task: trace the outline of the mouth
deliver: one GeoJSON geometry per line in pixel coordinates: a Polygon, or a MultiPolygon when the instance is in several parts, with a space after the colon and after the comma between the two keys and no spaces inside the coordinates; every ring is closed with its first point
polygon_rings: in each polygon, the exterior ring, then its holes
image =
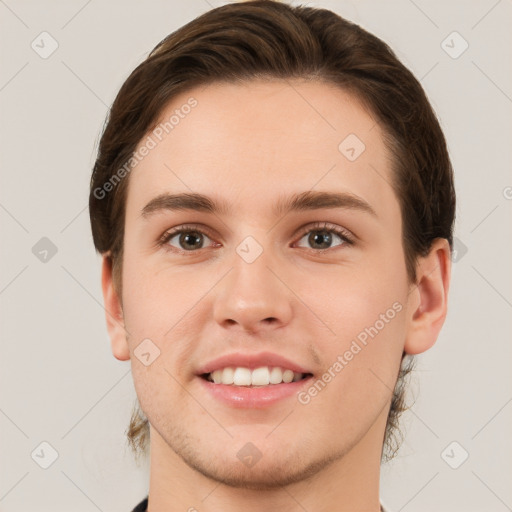
{"type": "Polygon", "coordinates": [[[298,382],[312,377],[312,373],[298,373],[288,368],[276,366],[263,366],[251,369],[246,367],[225,367],[206,373],[199,375],[200,378],[214,384],[221,384],[226,386],[256,388],[277,386],[294,382],[298,382]]]}

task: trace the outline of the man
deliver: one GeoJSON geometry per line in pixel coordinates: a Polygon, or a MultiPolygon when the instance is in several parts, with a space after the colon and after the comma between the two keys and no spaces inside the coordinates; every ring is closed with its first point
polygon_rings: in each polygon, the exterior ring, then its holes
{"type": "Polygon", "coordinates": [[[113,105],[102,137],[91,182],[90,213],[95,246],[103,256],[102,283],[113,355],[130,362],[143,420],[133,419],[129,435],[134,446],[145,447],[149,431],[151,464],[149,496],[135,510],[162,511],[300,510],[379,511],[379,467],[385,446],[390,446],[402,404],[403,377],[410,357],[434,345],[446,315],[455,201],[452,171],[443,134],[420,85],[382,41],[331,12],[264,0],[228,5],[210,11],[164,39],[124,83],[113,105]]]}

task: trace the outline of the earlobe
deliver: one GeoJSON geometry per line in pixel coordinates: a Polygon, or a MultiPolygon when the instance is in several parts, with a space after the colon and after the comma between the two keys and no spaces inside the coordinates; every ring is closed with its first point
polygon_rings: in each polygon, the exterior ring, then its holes
{"type": "Polygon", "coordinates": [[[107,328],[111,342],[111,349],[113,354],[118,360],[125,361],[131,358],[128,343],[126,337],[126,333],[122,308],[120,300],[114,286],[112,274],[112,261],[108,253],[102,256],[102,289],[103,293],[107,328]]]}
{"type": "Polygon", "coordinates": [[[408,308],[410,314],[408,330],[404,349],[407,354],[416,354],[424,352],[433,346],[437,339],[446,317],[449,287],[451,274],[451,252],[448,240],[439,238],[434,241],[428,255],[424,257],[419,258],[417,266],[417,281],[409,295],[408,308]]]}

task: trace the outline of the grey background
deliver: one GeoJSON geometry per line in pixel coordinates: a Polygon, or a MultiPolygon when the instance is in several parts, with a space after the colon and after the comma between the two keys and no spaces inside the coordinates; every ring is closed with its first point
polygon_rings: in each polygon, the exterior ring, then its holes
{"type": "MultiPolygon", "coordinates": [[[[135,396],[128,364],[113,358],[104,322],[100,281],[100,258],[94,253],[87,209],[88,185],[96,144],[110,103],[127,75],[164,36],[220,2],[211,0],[169,1],[31,1],[0,0],[0,117],[1,121],[0,256],[0,432],[0,511],[129,511],[147,493],[148,466],[136,466],[123,438],[135,396]],[[45,30],[59,43],[56,51],[44,60],[30,45],[45,30]],[[50,462],[51,450],[39,444],[45,441],[55,449],[59,458],[46,470],[39,465],[50,462]]],[[[323,1],[302,3],[326,7],[358,23],[387,41],[423,84],[444,128],[455,169],[458,200],[456,232],[458,252],[453,271],[448,320],[434,349],[421,356],[411,389],[417,401],[402,420],[408,435],[396,459],[382,468],[382,502],[394,511],[512,511],[511,471],[512,445],[510,430],[512,415],[510,376],[512,287],[511,282],[511,239],[512,177],[510,173],[512,130],[511,0],[440,1],[414,0],[323,1]],[[462,49],[462,40],[446,37],[456,30],[470,45],[457,59],[447,54],[462,49]],[[451,468],[461,462],[466,451],[470,457],[457,469],[451,468]]]]}

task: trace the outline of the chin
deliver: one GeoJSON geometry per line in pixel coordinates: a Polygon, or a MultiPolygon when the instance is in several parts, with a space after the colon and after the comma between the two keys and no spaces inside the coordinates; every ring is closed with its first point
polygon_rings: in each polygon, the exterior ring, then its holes
{"type": "MultiPolygon", "coordinates": [[[[237,458],[234,462],[213,454],[210,460],[206,460],[203,455],[196,453],[178,453],[187,465],[209,479],[234,488],[257,490],[271,490],[313,478],[319,472],[340,458],[343,454],[323,454],[315,459],[309,454],[303,454],[308,459],[302,458],[300,454],[292,454],[286,451],[280,456],[279,452],[274,451],[267,455],[263,453],[255,463],[249,462],[247,465],[237,458]]],[[[243,459],[243,454],[239,457],[243,459]]]]}

